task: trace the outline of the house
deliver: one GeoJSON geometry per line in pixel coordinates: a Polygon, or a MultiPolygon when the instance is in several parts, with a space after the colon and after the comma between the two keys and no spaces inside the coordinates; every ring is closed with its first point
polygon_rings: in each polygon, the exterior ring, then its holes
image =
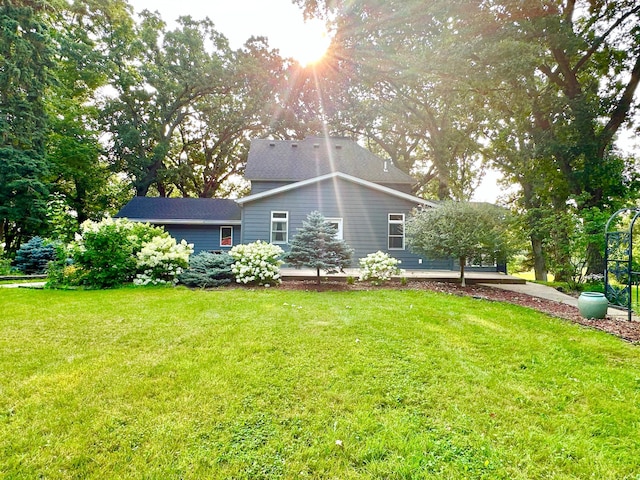
{"type": "Polygon", "coordinates": [[[381,250],[402,261],[403,269],[430,268],[453,268],[452,261],[430,261],[412,253],[407,248],[404,233],[404,224],[413,209],[420,206],[432,207],[437,205],[412,195],[413,178],[403,172],[389,161],[381,159],[349,139],[308,137],[301,141],[252,140],[244,177],[252,183],[250,195],[237,200],[242,209],[242,244],[264,239],[287,250],[290,240],[310,212],[316,210],[323,214],[336,227],[337,235],[345,240],[354,250],[354,262],[370,253],[381,250]]]}
{"type": "Polygon", "coordinates": [[[235,243],[240,243],[241,233],[241,207],[233,200],[227,199],[142,197],[135,197],[118,212],[117,217],[125,217],[133,221],[144,222],[163,226],[170,235],[178,240],[184,239],[194,244],[194,254],[203,251],[221,251],[231,248],[235,243]]]}
{"type": "Polygon", "coordinates": [[[163,225],[172,236],[194,243],[195,251],[225,251],[237,244],[262,240],[276,244],[287,250],[291,239],[311,211],[318,210],[336,228],[337,234],[354,249],[354,265],[368,254],[381,250],[400,260],[404,269],[455,269],[453,259],[431,260],[412,253],[408,250],[403,226],[415,207],[437,208],[437,204],[411,195],[414,180],[387,160],[382,159],[347,138],[308,137],[301,141],[256,139],[252,141],[244,176],[252,183],[249,196],[237,200],[135,197],[116,216],[163,225]]]}

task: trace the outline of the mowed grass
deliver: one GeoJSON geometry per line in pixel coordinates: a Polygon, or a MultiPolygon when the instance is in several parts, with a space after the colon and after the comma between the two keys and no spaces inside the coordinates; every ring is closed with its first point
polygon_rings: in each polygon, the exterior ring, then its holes
{"type": "Polygon", "coordinates": [[[637,479],[640,472],[640,348],[601,332],[593,331],[519,307],[420,291],[302,292],[236,289],[212,291],[158,288],[135,288],[109,291],[0,290],[0,478],[107,478],[130,479],[217,478],[256,479],[262,478],[509,479],[637,479]]]}

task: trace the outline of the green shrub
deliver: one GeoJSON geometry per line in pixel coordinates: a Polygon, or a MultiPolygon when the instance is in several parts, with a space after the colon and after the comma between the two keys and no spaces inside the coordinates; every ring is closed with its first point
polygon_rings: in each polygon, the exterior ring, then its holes
{"type": "Polygon", "coordinates": [[[26,274],[41,274],[46,272],[48,263],[56,259],[56,250],[54,244],[47,242],[40,237],[36,236],[20,246],[16,253],[14,264],[17,269],[26,274]]]}
{"type": "Polygon", "coordinates": [[[12,261],[10,259],[0,258],[0,275],[10,275],[13,271],[13,269],[11,265],[12,261]]]}
{"type": "Polygon", "coordinates": [[[68,245],[56,244],[56,260],[49,263],[47,274],[47,287],[52,288],[62,288],[76,286],[83,284],[86,272],[81,266],[73,264],[69,247],[68,245]]]}
{"type": "Polygon", "coordinates": [[[86,221],[81,226],[81,231],[72,246],[71,251],[74,265],[83,270],[82,283],[91,288],[112,288],[133,280],[138,270],[136,254],[141,251],[144,244],[149,242],[156,236],[166,237],[169,235],[160,227],[155,227],[148,224],[135,223],[125,219],[118,219],[106,218],[100,222],[86,221]]]}
{"type": "Polygon", "coordinates": [[[231,256],[225,253],[221,254],[214,254],[207,252],[202,252],[190,258],[188,269],[181,273],[178,277],[179,282],[190,287],[209,288],[230,284],[233,279],[232,265],[234,260],[231,256]]]}
{"type": "Polygon", "coordinates": [[[0,242],[0,275],[10,275],[13,271],[12,265],[11,267],[12,262],[10,258],[5,258],[5,249],[4,251],[5,244],[0,242]]]}

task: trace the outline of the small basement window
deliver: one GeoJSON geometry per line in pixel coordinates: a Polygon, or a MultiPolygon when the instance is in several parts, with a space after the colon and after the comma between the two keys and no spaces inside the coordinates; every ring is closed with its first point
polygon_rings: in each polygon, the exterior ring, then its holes
{"type": "Polygon", "coordinates": [[[233,246],[233,226],[221,226],[220,229],[220,247],[229,247],[233,246]]]}
{"type": "Polygon", "coordinates": [[[404,232],[405,214],[400,214],[390,213],[388,216],[388,250],[405,250],[405,237],[404,232]]]}

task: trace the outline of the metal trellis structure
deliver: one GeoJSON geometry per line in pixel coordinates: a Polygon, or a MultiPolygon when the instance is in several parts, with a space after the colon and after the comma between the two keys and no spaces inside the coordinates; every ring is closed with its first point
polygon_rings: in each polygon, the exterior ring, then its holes
{"type": "Polygon", "coordinates": [[[640,217],[640,208],[626,208],[618,211],[611,216],[606,225],[605,230],[605,294],[610,304],[625,308],[628,312],[628,321],[632,320],[632,305],[633,287],[636,286],[636,303],[638,303],[638,287],[640,283],[640,271],[634,271],[633,245],[633,231],[636,220],[640,217]]]}

